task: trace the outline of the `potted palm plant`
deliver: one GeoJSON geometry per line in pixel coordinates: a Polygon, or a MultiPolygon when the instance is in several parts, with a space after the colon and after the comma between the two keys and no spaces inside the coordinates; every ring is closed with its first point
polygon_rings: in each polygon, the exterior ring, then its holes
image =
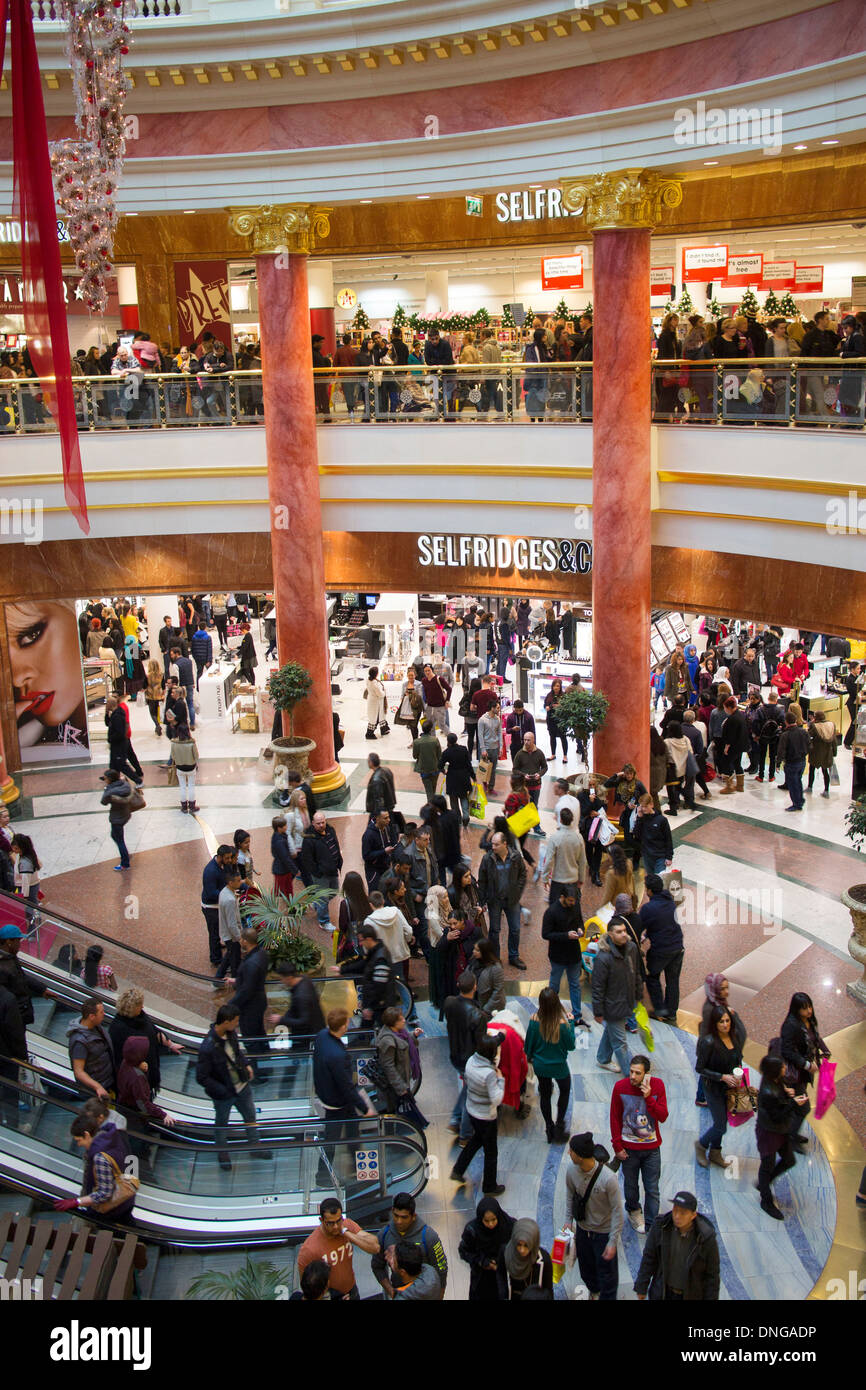
{"type": "Polygon", "coordinates": [[[298,770],[304,778],[308,771],[310,755],[315,751],[317,745],[313,740],[295,736],[294,715],[296,707],[308,696],[313,684],[312,676],[308,670],[296,662],[287,662],[269,678],[267,685],[268,695],[275,709],[280,711],[281,717],[288,715],[289,731],[273,739],[268,750],[273,754],[275,781],[278,768],[298,770]]]}
{"type": "Polygon", "coordinates": [[[272,969],[278,961],[289,961],[301,974],[314,973],[322,967],[323,959],[320,948],[301,931],[301,924],[309,908],[328,895],[324,890],[307,888],[291,898],[262,888],[247,898],[241,905],[241,914],[246,924],[256,928],[260,944],[267,950],[272,969]]]}
{"type": "MultiPolygon", "coordinates": [[[[840,899],[850,912],[853,930],[848,942],[848,950],[853,959],[864,968],[862,977],[847,986],[847,992],[860,1002],[866,1004],[866,883],[858,883],[843,891],[840,899]]],[[[866,841],[866,795],[861,795],[851,805],[845,817],[846,833],[855,849],[860,851],[866,841]]]]}
{"type": "Polygon", "coordinates": [[[589,747],[592,736],[603,727],[607,717],[610,703],[606,696],[599,691],[576,688],[565,689],[555,708],[555,717],[558,724],[583,743],[587,768],[590,766],[589,747]]]}
{"type": "Polygon", "coordinates": [[[244,1264],[237,1269],[224,1271],[207,1270],[192,1281],[184,1295],[185,1299],[232,1301],[273,1301],[280,1296],[285,1297],[292,1283],[292,1271],[288,1269],[278,1269],[272,1262],[265,1260],[254,1260],[247,1256],[244,1264]]]}

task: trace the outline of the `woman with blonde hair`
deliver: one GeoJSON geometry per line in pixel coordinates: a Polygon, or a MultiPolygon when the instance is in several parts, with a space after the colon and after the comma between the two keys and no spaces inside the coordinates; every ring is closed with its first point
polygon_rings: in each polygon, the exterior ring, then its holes
{"type": "Polygon", "coordinates": [[[163,664],[154,658],[150,658],[146,664],[145,671],[146,675],[145,698],[149,713],[154,724],[155,731],[158,736],[162,736],[162,729],[160,723],[160,708],[164,694],[165,682],[163,664]]]}
{"type": "Polygon", "coordinates": [[[610,863],[603,880],[603,893],[601,907],[609,904],[613,905],[620,894],[625,894],[631,897],[633,908],[636,908],[638,899],[635,890],[634,869],[622,847],[617,844],[612,844],[608,851],[610,863]]]}
{"type": "Polygon", "coordinates": [[[148,1042],[148,1076],[152,1095],[159,1091],[161,1079],[160,1059],[162,1049],[178,1056],[183,1051],[182,1046],[174,1042],[160,1030],[144,1009],[144,994],[138,987],[128,987],[119,994],[116,1005],[116,1014],[108,1024],[109,1034],[116,1059],[122,1057],[124,1044],[130,1037],[145,1037],[148,1042]]]}

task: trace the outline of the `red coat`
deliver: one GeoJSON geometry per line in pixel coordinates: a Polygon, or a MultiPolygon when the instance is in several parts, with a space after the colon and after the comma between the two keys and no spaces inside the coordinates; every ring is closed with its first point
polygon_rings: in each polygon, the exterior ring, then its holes
{"type": "Polygon", "coordinates": [[[807,678],[809,674],[809,662],[804,653],[793,658],[791,662],[791,668],[793,672],[794,678],[804,682],[807,678]]]}
{"type": "Polygon", "coordinates": [[[487,1029],[489,1034],[495,1035],[500,1033],[504,1035],[501,1051],[499,1066],[505,1080],[505,1089],[503,1104],[508,1105],[517,1110],[521,1104],[521,1089],[528,1074],[528,1064],[524,1050],[522,1039],[517,1031],[505,1024],[490,1022],[487,1029]]]}

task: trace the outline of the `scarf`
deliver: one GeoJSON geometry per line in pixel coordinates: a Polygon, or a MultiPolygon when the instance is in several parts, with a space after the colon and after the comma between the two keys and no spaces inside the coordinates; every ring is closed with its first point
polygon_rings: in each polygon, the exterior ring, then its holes
{"type": "Polygon", "coordinates": [[[726,977],[721,973],[717,972],[708,974],[705,978],[704,986],[706,998],[712,1003],[717,1006],[722,1006],[722,1001],[720,991],[721,985],[726,977]]]}
{"type": "Polygon", "coordinates": [[[500,1248],[509,1242],[515,1222],[501,1207],[497,1200],[491,1197],[484,1197],[478,1204],[476,1210],[475,1233],[478,1249],[485,1258],[495,1258],[500,1248]],[[497,1226],[491,1229],[485,1225],[482,1218],[488,1212],[492,1212],[497,1217],[497,1226]]]}
{"type": "Polygon", "coordinates": [[[504,1259],[508,1274],[513,1280],[528,1281],[539,1258],[540,1246],[540,1231],[536,1222],[528,1218],[521,1218],[514,1221],[510,1238],[505,1248],[504,1259]],[[521,1257],[516,1248],[518,1241],[526,1243],[530,1248],[526,1257],[521,1257]]]}
{"type": "Polygon", "coordinates": [[[410,1069],[413,1079],[420,1079],[421,1075],[421,1069],[420,1056],[416,1041],[412,1033],[407,1027],[401,1030],[394,1030],[395,1034],[403,1039],[407,1042],[409,1048],[410,1062],[410,1069]]]}

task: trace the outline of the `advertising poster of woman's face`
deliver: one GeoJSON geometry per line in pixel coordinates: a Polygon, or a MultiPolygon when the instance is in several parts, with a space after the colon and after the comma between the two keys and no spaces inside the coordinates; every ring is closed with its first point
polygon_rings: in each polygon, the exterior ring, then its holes
{"type": "Polygon", "coordinates": [[[10,663],[22,764],[61,759],[90,758],[79,630],[73,601],[37,601],[6,604],[5,609],[10,663]]]}

